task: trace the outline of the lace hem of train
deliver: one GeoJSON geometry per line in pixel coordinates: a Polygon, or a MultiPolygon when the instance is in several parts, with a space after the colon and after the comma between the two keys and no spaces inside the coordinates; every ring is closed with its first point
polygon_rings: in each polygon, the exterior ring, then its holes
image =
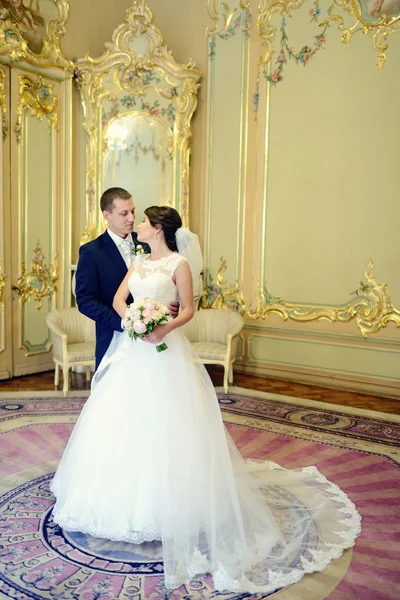
{"type": "MultiPolygon", "coordinates": [[[[219,591],[242,592],[250,594],[269,593],[295,583],[306,574],[323,571],[329,563],[340,557],[344,550],[353,547],[356,539],[361,530],[361,518],[354,504],[338,486],[332,483],[313,466],[298,470],[302,473],[309,474],[313,480],[324,486],[324,491],[337,510],[344,518],[336,521],[331,531],[342,540],[337,543],[321,542],[321,548],[306,548],[295,566],[278,566],[268,569],[264,562],[269,560],[263,552],[262,541],[256,555],[249,555],[248,548],[237,543],[237,555],[242,559],[238,562],[256,565],[250,569],[234,575],[230,574],[221,562],[211,565],[208,557],[197,548],[187,557],[175,566],[167,561],[164,566],[166,588],[175,589],[207,573],[212,575],[215,589],[219,591]]],[[[155,522],[149,523],[143,531],[132,531],[127,527],[117,526],[110,528],[104,528],[88,521],[72,519],[62,515],[62,509],[55,508],[54,521],[66,531],[79,531],[95,537],[136,544],[153,541],[160,541],[162,536],[155,522]]],[[[266,466],[269,470],[280,469],[275,463],[252,461],[248,461],[249,465],[266,466]]],[[[276,555],[272,560],[276,562],[276,555]]]]}

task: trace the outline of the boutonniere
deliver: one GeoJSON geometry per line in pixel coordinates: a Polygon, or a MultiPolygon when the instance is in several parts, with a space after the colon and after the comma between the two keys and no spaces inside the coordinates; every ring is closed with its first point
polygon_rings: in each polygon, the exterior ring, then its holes
{"type": "Polygon", "coordinates": [[[142,246],[141,244],[136,244],[138,243],[134,242],[132,248],[132,255],[135,256],[140,255],[145,253],[145,251],[142,246]]]}

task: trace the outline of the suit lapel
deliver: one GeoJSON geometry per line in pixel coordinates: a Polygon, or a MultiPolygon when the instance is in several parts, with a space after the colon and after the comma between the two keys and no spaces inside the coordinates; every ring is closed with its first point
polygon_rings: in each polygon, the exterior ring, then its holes
{"type": "Polygon", "coordinates": [[[114,242],[110,236],[107,231],[102,234],[103,239],[103,243],[105,247],[107,255],[113,260],[118,267],[121,272],[123,272],[123,276],[125,276],[127,269],[126,264],[119,250],[114,242]]]}

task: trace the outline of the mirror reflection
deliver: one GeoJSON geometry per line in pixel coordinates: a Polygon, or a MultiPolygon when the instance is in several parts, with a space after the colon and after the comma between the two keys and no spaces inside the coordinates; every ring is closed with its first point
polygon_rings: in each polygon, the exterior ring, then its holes
{"type": "Polygon", "coordinates": [[[173,196],[173,135],[171,130],[156,116],[138,111],[133,111],[119,116],[110,122],[105,132],[105,155],[103,159],[103,189],[116,186],[123,187],[131,192],[136,206],[136,219],[138,223],[143,217],[144,209],[151,205],[159,205],[172,204],[173,196]]]}

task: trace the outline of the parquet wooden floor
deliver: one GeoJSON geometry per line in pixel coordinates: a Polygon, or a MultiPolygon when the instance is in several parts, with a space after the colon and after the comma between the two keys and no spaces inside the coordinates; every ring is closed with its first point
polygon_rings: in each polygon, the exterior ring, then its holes
{"type": "MultiPolygon", "coordinates": [[[[245,374],[235,373],[233,385],[245,388],[300,398],[304,398],[339,405],[400,415],[400,400],[396,399],[320,387],[299,383],[245,374]]],[[[54,371],[49,372],[0,381],[0,392],[15,391],[54,391],[54,371]]],[[[89,389],[90,383],[86,382],[84,374],[72,373],[70,390],[82,390],[89,389]]],[[[221,386],[223,377],[221,368],[210,366],[208,370],[215,386],[221,386]]]]}

